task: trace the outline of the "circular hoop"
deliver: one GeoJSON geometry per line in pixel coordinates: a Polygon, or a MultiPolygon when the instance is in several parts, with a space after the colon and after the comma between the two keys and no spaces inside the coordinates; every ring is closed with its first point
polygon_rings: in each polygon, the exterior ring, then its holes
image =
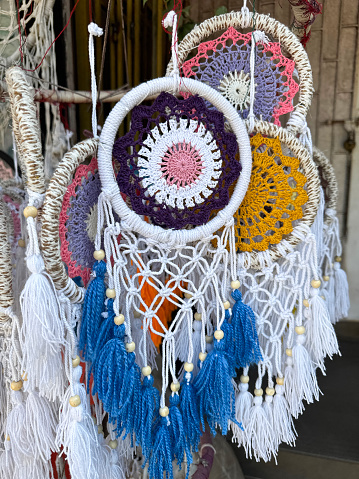
{"type": "Polygon", "coordinates": [[[242,170],[230,201],[226,207],[217,214],[217,216],[204,225],[196,227],[190,230],[168,230],[148,223],[128,207],[122,197],[113,173],[112,162],[112,149],[117,131],[121,123],[131,109],[139,104],[149,96],[164,91],[172,91],[175,85],[173,78],[165,77],[144,83],[135,88],[125,95],[115,106],[110,113],[105,123],[101,134],[98,153],[98,166],[103,190],[111,200],[113,209],[127,225],[131,229],[145,237],[151,237],[162,243],[174,245],[197,241],[202,238],[208,237],[232,218],[244,196],[250,180],[251,168],[251,156],[249,140],[245,125],[229,102],[216,91],[208,86],[192,79],[188,79],[186,85],[193,94],[198,94],[210,102],[225,115],[238,142],[242,170]]]}
{"type": "Polygon", "coordinates": [[[248,268],[260,269],[269,265],[291,251],[301,240],[302,233],[298,235],[295,233],[303,231],[303,225],[306,228],[310,227],[313,223],[317,213],[320,201],[320,183],[317,168],[310,155],[309,151],[288,130],[266,122],[259,122],[255,124],[254,133],[258,133],[272,137],[276,137],[300,160],[300,164],[307,181],[306,185],[307,187],[308,200],[306,204],[302,219],[298,225],[294,227],[290,235],[278,244],[263,252],[240,253],[238,257],[242,257],[244,266],[248,268]]]}
{"type": "Polygon", "coordinates": [[[61,290],[71,301],[81,303],[84,298],[84,292],[67,274],[64,264],[61,259],[59,232],[59,221],[63,198],[72,179],[77,167],[91,155],[95,155],[98,145],[98,139],[92,138],[81,142],[76,145],[64,155],[64,157],[56,169],[47,189],[42,214],[42,251],[46,269],[53,281],[57,290],[61,290]]]}
{"type": "MultiPolygon", "coordinates": [[[[326,201],[325,208],[336,210],[337,206],[338,194],[338,186],[334,168],[327,157],[326,157],[322,151],[315,147],[313,147],[313,159],[319,171],[319,175],[321,183],[322,189],[323,187],[325,197],[329,199],[326,201]]],[[[325,223],[327,224],[331,222],[332,218],[327,216],[325,219],[325,223]]]]}
{"type": "MultiPolygon", "coordinates": [[[[192,29],[183,39],[178,46],[178,51],[177,60],[180,67],[182,65],[191,51],[198,47],[201,42],[209,36],[221,30],[226,30],[230,27],[239,28],[245,28],[252,27],[257,30],[261,30],[278,40],[285,48],[295,62],[299,77],[299,99],[292,112],[291,117],[297,116],[300,119],[305,118],[309,109],[314,91],[313,84],[312,72],[307,53],[306,52],[296,36],[284,25],[266,15],[258,14],[248,16],[239,11],[220,15],[206,20],[192,29]]],[[[166,75],[170,75],[173,68],[172,58],[167,67],[166,75]]],[[[287,129],[294,133],[297,132],[295,125],[288,125],[287,129]]],[[[186,87],[188,79],[186,78],[181,80],[186,87]]]]}

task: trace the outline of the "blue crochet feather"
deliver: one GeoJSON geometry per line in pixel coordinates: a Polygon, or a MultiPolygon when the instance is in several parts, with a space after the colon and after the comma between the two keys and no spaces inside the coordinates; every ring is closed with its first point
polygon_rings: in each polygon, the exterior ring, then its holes
{"type": "Polygon", "coordinates": [[[153,387],[154,379],[152,375],[144,377],[140,393],[140,400],[137,412],[137,419],[136,438],[142,449],[142,453],[146,462],[149,460],[153,443],[152,433],[154,424],[158,421],[158,415],[160,395],[157,389],[153,387]]]}
{"type": "Polygon", "coordinates": [[[205,417],[212,432],[215,436],[217,424],[221,427],[223,436],[228,432],[229,420],[239,425],[235,418],[235,393],[232,380],[234,370],[229,364],[227,355],[225,351],[226,343],[223,339],[218,341],[214,338],[214,348],[208,355],[194,381],[194,386],[197,392],[197,396],[199,405],[199,413],[203,431],[205,428],[205,417]]]}
{"type": "Polygon", "coordinates": [[[184,460],[186,454],[187,464],[188,465],[187,470],[186,479],[188,478],[190,465],[192,462],[192,456],[189,444],[186,437],[181,413],[178,407],[180,400],[178,393],[175,393],[170,396],[169,400],[170,404],[169,410],[170,426],[170,434],[172,443],[173,459],[176,459],[180,469],[181,469],[181,465],[184,460]]]}
{"type": "Polygon", "coordinates": [[[148,470],[150,479],[163,479],[165,474],[165,479],[173,479],[172,457],[173,457],[170,431],[169,418],[168,417],[161,417],[155,426],[154,435],[154,442],[148,470]]]}
{"type": "Polygon", "coordinates": [[[180,404],[179,406],[182,416],[184,431],[192,451],[198,451],[198,446],[202,433],[200,427],[200,420],[196,392],[192,382],[193,373],[185,373],[181,386],[180,393],[180,404]]]}
{"type": "Polygon", "coordinates": [[[93,356],[98,336],[100,326],[102,322],[102,314],[105,309],[106,287],[105,283],[106,263],[102,260],[94,263],[93,271],[96,275],[94,279],[90,282],[85,295],[81,325],[79,343],[79,349],[81,352],[83,358],[87,361],[92,361],[93,356]]]}
{"type": "Polygon", "coordinates": [[[231,324],[233,326],[235,345],[235,363],[237,368],[249,366],[252,363],[258,363],[262,358],[255,322],[255,316],[252,308],[242,302],[242,293],[237,289],[232,292],[232,298],[236,301],[232,309],[231,324]]]}

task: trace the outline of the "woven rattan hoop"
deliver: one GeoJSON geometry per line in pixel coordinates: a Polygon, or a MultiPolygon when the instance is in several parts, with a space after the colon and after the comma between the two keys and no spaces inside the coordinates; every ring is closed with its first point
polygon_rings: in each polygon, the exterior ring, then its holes
{"type": "Polygon", "coordinates": [[[302,171],[307,180],[306,187],[308,198],[302,218],[297,226],[294,227],[292,232],[278,244],[273,246],[268,250],[264,252],[245,252],[238,254],[242,256],[244,267],[249,268],[260,269],[276,261],[281,257],[293,250],[296,245],[299,244],[301,235],[295,234],[303,230],[303,226],[310,227],[313,223],[319,207],[320,201],[320,185],[317,167],[311,157],[310,153],[294,135],[284,128],[278,127],[271,123],[261,121],[255,124],[254,133],[259,133],[264,136],[277,137],[283,145],[289,149],[295,157],[299,159],[302,171]]]}
{"type": "Polygon", "coordinates": [[[72,302],[82,302],[84,297],[83,289],[79,288],[73,280],[67,275],[65,267],[61,259],[59,232],[59,221],[63,198],[78,166],[82,163],[91,155],[95,155],[97,150],[98,143],[98,139],[89,139],[79,143],[66,153],[63,159],[56,169],[46,192],[42,213],[42,251],[46,269],[53,281],[57,290],[61,290],[72,302]]]}
{"type": "MultiPolygon", "coordinates": [[[[9,227],[8,223],[9,219],[5,209],[6,207],[2,199],[0,202],[0,255],[1,259],[0,264],[0,306],[5,309],[11,307],[14,303],[12,279],[12,274],[11,251],[8,232],[9,232],[9,227]]],[[[8,320],[8,317],[3,314],[0,314],[0,321],[8,320]]]]}
{"type": "MultiPolygon", "coordinates": [[[[338,194],[338,186],[334,168],[324,153],[317,148],[313,146],[313,159],[315,163],[319,170],[319,174],[320,180],[326,185],[322,184],[323,190],[325,186],[326,197],[328,195],[328,201],[326,201],[325,208],[336,210],[337,206],[338,194]]],[[[325,218],[326,225],[332,221],[331,217],[327,216],[325,218]]]]}
{"type": "MultiPolygon", "coordinates": [[[[296,116],[300,119],[305,118],[308,112],[311,102],[314,89],[311,66],[306,52],[296,36],[284,25],[266,15],[260,14],[250,15],[248,24],[248,17],[244,15],[240,11],[220,15],[208,19],[193,28],[183,39],[178,46],[178,55],[177,55],[179,66],[182,65],[191,51],[197,48],[200,43],[211,35],[222,30],[226,30],[231,26],[239,29],[248,27],[263,31],[271,36],[282,44],[295,62],[297,71],[299,76],[299,98],[290,117],[293,118],[296,116]]],[[[173,62],[171,58],[167,68],[166,75],[171,75],[173,68],[173,62]]],[[[288,129],[293,133],[297,133],[295,125],[288,125],[288,129]]],[[[181,80],[185,86],[187,78],[182,78],[181,80]]]]}
{"type": "Polygon", "coordinates": [[[46,192],[45,181],[40,130],[34,98],[35,93],[33,88],[28,83],[24,71],[18,67],[12,67],[6,71],[6,79],[10,99],[11,111],[13,122],[13,129],[19,153],[19,163],[27,188],[35,193],[42,194],[46,192]]]}

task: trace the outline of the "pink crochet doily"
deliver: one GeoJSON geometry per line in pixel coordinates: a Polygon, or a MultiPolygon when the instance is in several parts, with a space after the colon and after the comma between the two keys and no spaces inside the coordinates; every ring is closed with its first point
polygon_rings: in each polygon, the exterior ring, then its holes
{"type": "MultiPolygon", "coordinates": [[[[211,86],[220,92],[228,99],[239,112],[242,118],[247,118],[249,111],[250,61],[252,32],[243,34],[231,27],[217,39],[201,43],[198,47],[198,53],[192,58],[183,63],[182,70],[185,77],[192,77],[211,86]]],[[[281,125],[279,118],[283,115],[289,113],[293,110],[293,100],[299,89],[299,85],[293,78],[295,63],[292,59],[286,58],[282,52],[280,43],[273,42],[263,43],[259,42],[256,46],[255,71],[255,92],[254,113],[258,119],[272,122],[279,126],[281,125]]]]}

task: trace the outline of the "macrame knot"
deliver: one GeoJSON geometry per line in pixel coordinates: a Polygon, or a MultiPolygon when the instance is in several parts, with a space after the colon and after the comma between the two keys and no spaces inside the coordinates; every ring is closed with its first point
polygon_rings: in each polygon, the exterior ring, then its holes
{"type": "Polygon", "coordinates": [[[176,12],[173,10],[172,10],[168,12],[168,13],[164,18],[162,21],[162,24],[164,28],[166,28],[173,27],[175,16],[176,18],[176,12]]]}
{"type": "Polygon", "coordinates": [[[268,38],[264,32],[259,30],[255,30],[257,31],[253,31],[252,34],[254,40],[256,44],[259,43],[269,44],[269,40],[268,38]]]}
{"type": "Polygon", "coordinates": [[[101,37],[103,34],[103,29],[99,27],[96,23],[92,22],[88,25],[88,30],[89,34],[93,35],[94,36],[101,37]]]}
{"type": "Polygon", "coordinates": [[[34,274],[38,274],[42,273],[45,269],[43,258],[39,255],[34,254],[28,257],[27,258],[26,263],[28,268],[30,272],[34,274]]]}
{"type": "Polygon", "coordinates": [[[16,319],[16,316],[12,309],[12,306],[8,306],[7,308],[4,308],[0,306],[0,313],[12,319],[16,319]]]}
{"type": "Polygon", "coordinates": [[[336,214],[336,210],[331,208],[326,208],[325,213],[325,215],[331,219],[335,218],[336,214]]]}
{"type": "Polygon", "coordinates": [[[30,206],[34,206],[38,209],[42,207],[45,198],[45,194],[41,194],[28,189],[27,191],[29,199],[28,204],[30,206]]]}
{"type": "Polygon", "coordinates": [[[246,7],[246,2],[244,2],[244,6],[241,8],[241,12],[243,28],[247,28],[250,26],[251,20],[251,15],[249,10],[247,6],[246,7]]]}

